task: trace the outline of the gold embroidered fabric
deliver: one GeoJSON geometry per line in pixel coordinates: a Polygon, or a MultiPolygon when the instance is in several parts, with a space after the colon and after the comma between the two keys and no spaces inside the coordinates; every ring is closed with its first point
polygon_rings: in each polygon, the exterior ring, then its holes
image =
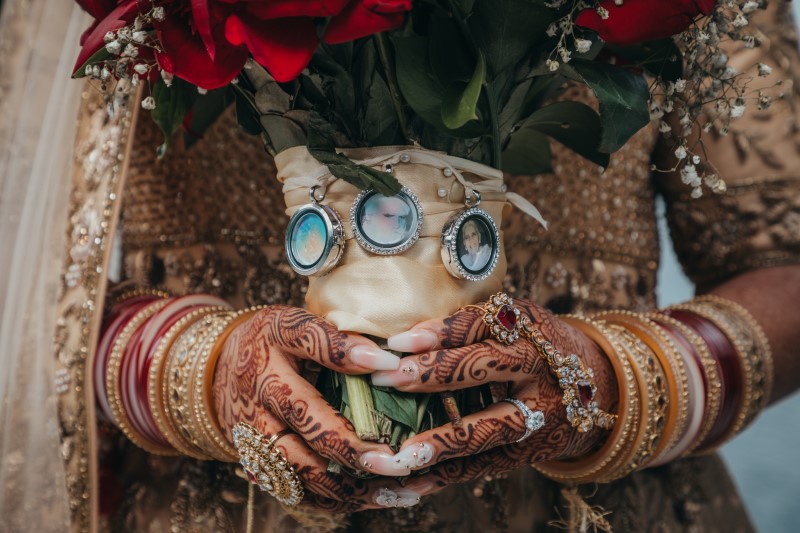
{"type": "MultiPolygon", "coordinates": [[[[154,150],[161,141],[157,127],[145,116],[136,125],[136,141],[123,206],[124,277],[144,285],[161,285],[176,293],[207,292],[219,295],[240,306],[270,303],[302,304],[305,282],[294,275],[283,258],[283,233],[286,223],[279,186],[258,139],[239,133],[231,112],[188,151],[179,146],[158,163],[154,150]]],[[[646,128],[615,156],[606,172],[554,145],[554,174],[510,179],[510,188],[535,202],[551,225],[547,232],[520,213],[512,213],[504,227],[509,268],[505,283],[507,291],[545,304],[556,312],[654,308],[656,276],[659,255],[654,202],[656,187],[648,170],[657,134],[646,128]]],[[[750,109],[737,132],[713,148],[731,151],[715,164],[729,185],[729,194],[690,201],[674,177],[658,180],[669,202],[672,230],[688,272],[701,283],[709,284],[744,269],[799,260],[800,223],[794,99],[774,106],[770,114],[792,110],[779,134],[750,109]]],[[[104,522],[113,531],[243,531],[246,515],[247,483],[228,465],[147,456],[108,427],[101,432],[101,492],[118,510],[104,522]]],[[[603,506],[616,531],[751,531],[748,518],[720,459],[706,456],[640,472],[607,486],[582,489],[590,504],[603,506]]],[[[526,468],[508,475],[449,488],[412,508],[358,513],[337,526],[347,531],[541,531],[564,517],[559,487],[526,468]]],[[[309,517],[302,526],[268,497],[255,494],[255,531],[330,531],[338,524],[309,517]]],[[[792,42],[774,30],[768,54],[787,57],[792,42]]],[[[794,59],[781,62],[784,76],[791,72],[794,59]]]]}

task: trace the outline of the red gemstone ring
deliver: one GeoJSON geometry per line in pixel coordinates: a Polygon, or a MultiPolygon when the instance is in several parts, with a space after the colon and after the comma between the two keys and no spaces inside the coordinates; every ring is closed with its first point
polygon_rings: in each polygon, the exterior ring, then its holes
{"type": "Polygon", "coordinates": [[[489,329],[489,332],[492,338],[506,345],[510,345],[519,338],[520,332],[520,310],[513,305],[513,299],[503,292],[491,296],[486,304],[482,305],[467,306],[477,308],[483,311],[483,320],[489,329]]]}

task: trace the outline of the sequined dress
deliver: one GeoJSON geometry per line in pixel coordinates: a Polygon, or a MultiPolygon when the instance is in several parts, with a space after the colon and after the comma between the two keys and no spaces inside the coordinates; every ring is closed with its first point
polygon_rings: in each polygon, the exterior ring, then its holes
{"type": "MultiPolygon", "coordinates": [[[[788,24],[776,15],[763,28],[778,28],[756,54],[767,54],[780,65],[788,99],[737,124],[728,137],[710,141],[710,148],[723,155],[716,159],[718,171],[728,182],[728,193],[691,200],[677,175],[651,175],[650,166],[657,139],[654,127],[643,130],[615,156],[606,172],[554,145],[554,174],[510,179],[510,188],[535,202],[551,225],[549,232],[515,212],[504,222],[509,269],[505,284],[507,292],[542,303],[557,313],[613,309],[653,310],[659,253],[655,203],[657,193],[666,199],[672,235],[687,274],[703,289],[748,269],[799,262],[800,250],[800,188],[794,79],[796,56],[786,51],[795,45],[788,24]]],[[[177,294],[200,292],[216,294],[239,306],[280,303],[302,306],[305,284],[289,267],[283,256],[283,234],[287,221],[273,167],[258,140],[240,133],[230,112],[190,150],[179,147],[161,161],[154,160],[160,134],[149,118],[131,111],[110,122],[97,98],[87,92],[80,126],[62,304],[61,337],[56,345],[57,365],[75,383],[81,383],[91,354],[84,350],[98,324],[98,310],[75,306],[82,296],[92,298],[85,288],[106,283],[96,270],[112,250],[111,237],[121,235],[121,281],[141,286],[162,286],[177,294]]],[[[96,422],[86,395],[64,394],[59,398],[65,458],[75,530],[84,530],[99,517],[100,528],[121,531],[244,531],[248,483],[235,475],[233,465],[148,456],[107,425],[96,422]],[[97,507],[89,504],[99,494],[97,507]]],[[[267,495],[255,495],[255,531],[347,530],[352,531],[544,531],[564,520],[566,507],[559,486],[528,469],[449,488],[412,508],[361,513],[352,516],[288,515],[267,495]]],[[[586,501],[607,511],[615,531],[752,531],[748,518],[720,459],[715,455],[689,459],[634,474],[613,484],[581,489],[586,501]]],[[[745,50],[739,59],[748,66],[760,59],[745,50]]]]}

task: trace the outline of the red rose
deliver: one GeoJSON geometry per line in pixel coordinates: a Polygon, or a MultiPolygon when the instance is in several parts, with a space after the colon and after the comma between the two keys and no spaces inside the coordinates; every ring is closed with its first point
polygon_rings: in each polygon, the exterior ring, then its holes
{"type": "MultiPolygon", "coordinates": [[[[173,0],[154,3],[164,9],[164,19],[153,23],[162,51],[156,51],[155,58],[162,69],[205,89],[212,89],[226,85],[239,73],[249,55],[266,68],[277,81],[284,82],[295,78],[308,64],[320,41],[316,19],[332,17],[326,29],[326,42],[333,43],[345,42],[402,25],[405,12],[411,8],[411,0],[173,0]]],[[[79,0],[80,5],[97,19],[90,31],[91,39],[86,39],[78,61],[77,69],[102,46],[105,33],[131,23],[138,13],[137,0],[79,0]]],[[[142,11],[147,11],[153,6],[148,2],[142,4],[142,11]]]]}
{"type": "Polygon", "coordinates": [[[595,9],[584,9],[576,18],[576,25],[596,31],[602,40],[608,43],[626,45],[651,40],[666,38],[679,33],[686,29],[699,14],[709,15],[713,9],[717,0],[626,0],[620,5],[616,5],[615,0],[601,0],[598,5],[608,11],[608,18],[603,20],[595,9]]]}

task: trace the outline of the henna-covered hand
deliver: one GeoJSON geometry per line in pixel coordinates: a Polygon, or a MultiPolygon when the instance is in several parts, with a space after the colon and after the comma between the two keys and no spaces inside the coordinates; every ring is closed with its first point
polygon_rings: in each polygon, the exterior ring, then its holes
{"type": "MultiPolygon", "coordinates": [[[[503,383],[508,388],[507,396],[522,401],[532,410],[541,410],[545,416],[545,426],[521,442],[515,442],[525,434],[524,418],[519,409],[509,402],[496,403],[479,412],[463,417],[461,427],[456,428],[449,424],[420,434],[408,440],[391,461],[370,452],[361,457],[361,466],[377,474],[403,476],[418,468],[434,466],[430,472],[418,478],[438,486],[471,480],[483,475],[504,472],[537,462],[580,456],[586,453],[607,434],[598,428],[580,434],[568,421],[562,400],[563,394],[546,361],[531,341],[522,336],[509,346],[492,339],[482,319],[483,310],[470,306],[443,320],[433,320],[415,326],[412,330],[389,339],[389,348],[415,354],[403,358],[398,370],[376,372],[372,378],[373,383],[408,392],[437,392],[457,390],[487,384],[503,383]]],[[[515,306],[564,354],[577,353],[585,366],[593,369],[598,390],[596,399],[601,409],[613,409],[617,396],[616,382],[610,363],[590,339],[540,306],[524,300],[515,300],[515,306]]]]}
{"type": "Polygon", "coordinates": [[[377,494],[388,490],[396,495],[395,505],[415,504],[417,495],[393,479],[380,478],[366,481],[327,471],[329,459],[354,470],[360,470],[358,459],[363,453],[370,452],[389,458],[393,453],[387,445],[359,440],[350,422],[325,401],[320,392],[300,375],[304,360],[312,361],[341,373],[364,374],[377,370],[398,368],[400,360],[364,337],[341,332],[332,324],[301,309],[284,306],[272,306],[258,312],[249,320],[236,328],[226,341],[216,367],[213,387],[215,406],[221,427],[230,441],[232,427],[238,422],[247,422],[268,437],[289,426],[295,434],[282,437],[276,443],[294,467],[305,489],[306,500],[313,505],[337,512],[381,507],[377,494]]]}

